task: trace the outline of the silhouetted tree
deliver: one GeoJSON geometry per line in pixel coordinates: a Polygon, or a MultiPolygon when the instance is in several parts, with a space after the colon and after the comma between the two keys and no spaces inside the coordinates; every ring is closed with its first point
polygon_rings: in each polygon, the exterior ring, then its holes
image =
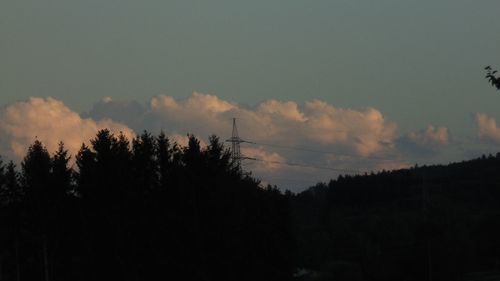
{"type": "Polygon", "coordinates": [[[68,167],[70,156],[68,156],[68,152],[65,148],[63,142],[60,142],[57,150],[54,155],[52,159],[51,184],[52,185],[50,189],[52,193],[50,195],[53,200],[60,201],[64,200],[71,188],[72,174],[73,173],[72,169],[68,167]]]}
{"type": "Polygon", "coordinates": [[[172,150],[171,146],[170,141],[166,135],[162,131],[156,139],[156,157],[158,162],[159,176],[160,186],[162,189],[166,189],[170,175],[169,173],[172,169],[172,150]]]}
{"type": "Polygon", "coordinates": [[[27,200],[37,205],[43,204],[47,204],[51,193],[47,190],[49,187],[51,164],[51,158],[47,150],[39,140],[35,140],[33,144],[28,149],[27,154],[22,162],[22,179],[23,187],[26,193],[27,200]]]}
{"type": "Polygon", "coordinates": [[[231,160],[231,155],[229,149],[224,148],[223,144],[217,136],[213,135],[209,137],[209,144],[205,152],[207,159],[207,168],[212,172],[218,173],[223,172],[234,172],[228,169],[232,166],[230,162],[231,160]]]}
{"type": "Polygon", "coordinates": [[[22,197],[23,193],[20,184],[20,177],[17,171],[16,172],[16,167],[12,160],[8,162],[4,176],[4,181],[2,189],[2,193],[3,201],[8,204],[21,202],[22,197]]]}
{"type": "Polygon", "coordinates": [[[203,160],[202,156],[200,143],[198,139],[193,135],[188,135],[188,145],[184,148],[183,153],[183,159],[182,157],[183,162],[190,171],[199,171],[202,165],[203,160]]]}
{"type": "Polygon", "coordinates": [[[491,85],[500,90],[500,77],[495,74],[499,71],[495,70],[492,70],[491,66],[488,66],[484,68],[487,72],[486,77],[485,77],[491,84],[491,85]]]}
{"type": "Polygon", "coordinates": [[[141,135],[136,137],[133,141],[132,150],[133,148],[132,164],[133,162],[134,185],[139,188],[138,192],[145,193],[151,192],[157,188],[159,184],[159,180],[158,165],[156,157],[156,146],[154,137],[148,132],[144,131],[141,135]]]}
{"type": "Polygon", "coordinates": [[[5,169],[1,156],[0,157],[0,205],[3,200],[1,199],[4,198],[4,193],[5,177],[5,169]]]}
{"type": "Polygon", "coordinates": [[[28,149],[28,151],[22,163],[22,175],[23,189],[25,190],[28,203],[31,206],[30,213],[32,224],[35,228],[35,232],[41,246],[42,264],[44,280],[50,281],[50,268],[51,264],[49,254],[49,236],[50,212],[49,208],[52,200],[51,195],[54,193],[49,190],[50,186],[51,170],[51,158],[45,147],[39,140],[36,140],[28,149]]]}
{"type": "Polygon", "coordinates": [[[96,156],[94,152],[90,150],[90,148],[83,143],[76,157],[76,163],[79,171],[74,172],[74,177],[76,180],[76,192],[78,196],[82,196],[86,199],[94,199],[98,195],[98,191],[96,190],[97,178],[97,173],[96,156]]]}
{"type": "Polygon", "coordinates": [[[111,192],[110,196],[116,200],[122,200],[133,199],[137,196],[139,187],[134,187],[134,178],[132,161],[133,155],[130,146],[130,142],[124,134],[120,132],[117,138],[112,137],[112,155],[110,170],[108,171],[110,180],[109,187],[111,187],[111,192]]]}
{"type": "Polygon", "coordinates": [[[91,141],[93,152],[95,155],[95,168],[92,170],[96,173],[90,176],[96,179],[94,188],[96,193],[96,197],[101,201],[109,201],[109,203],[113,203],[117,200],[110,200],[113,198],[124,197],[124,188],[121,193],[117,193],[116,187],[123,181],[123,177],[129,176],[129,174],[117,174],[125,163],[119,163],[118,159],[127,161],[128,154],[123,151],[123,143],[118,144],[118,140],[108,129],[103,129],[98,132],[95,138],[91,141]]]}

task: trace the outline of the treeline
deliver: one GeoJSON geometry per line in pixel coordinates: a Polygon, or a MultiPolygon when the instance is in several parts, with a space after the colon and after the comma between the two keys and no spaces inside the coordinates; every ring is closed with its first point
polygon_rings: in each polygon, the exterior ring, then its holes
{"type": "Polygon", "coordinates": [[[304,272],[304,280],[444,280],[500,280],[500,153],[495,156],[484,156],[478,159],[448,165],[428,166],[356,176],[341,176],[327,184],[318,184],[293,197],[292,204],[295,235],[299,254],[296,265],[310,270],[304,272]]]}
{"type": "Polygon", "coordinates": [[[261,188],[258,181],[243,172],[230,158],[230,153],[215,136],[210,137],[208,146],[203,148],[195,137],[191,136],[185,148],[171,142],[163,133],[155,137],[146,131],[130,141],[122,135],[115,136],[108,130],[100,130],[89,146],[83,145],[73,160],[61,142],[58,150],[51,155],[38,139],[29,148],[18,170],[12,162],[0,165],[0,280],[224,280],[288,280],[292,273],[293,243],[288,199],[275,188],[261,188]]]}
{"type": "Polygon", "coordinates": [[[208,146],[204,147],[191,135],[187,146],[181,147],[162,134],[154,136],[146,132],[129,141],[126,137],[103,130],[74,156],[70,156],[61,142],[58,151],[50,154],[40,141],[33,142],[18,169],[12,162],[0,164],[0,280],[268,280],[348,280],[352,281],[401,280],[493,280],[500,278],[500,154],[448,165],[428,166],[353,176],[341,176],[327,183],[320,183],[299,194],[282,193],[273,187],[262,188],[256,180],[231,161],[230,153],[215,136],[210,137],[208,146]]]}

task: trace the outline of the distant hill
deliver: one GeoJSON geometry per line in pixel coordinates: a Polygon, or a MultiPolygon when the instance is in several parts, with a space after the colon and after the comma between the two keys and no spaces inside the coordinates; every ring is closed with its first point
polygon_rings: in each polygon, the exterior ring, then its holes
{"type": "Polygon", "coordinates": [[[357,176],[340,176],[326,184],[320,183],[299,194],[291,196],[297,251],[298,267],[307,269],[315,273],[302,278],[313,280],[388,280],[474,280],[473,276],[484,276],[476,272],[498,272],[500,268],[500,153],[495,156],[483,156],[477,159],[446,165],[424,166],[357,176]]]}

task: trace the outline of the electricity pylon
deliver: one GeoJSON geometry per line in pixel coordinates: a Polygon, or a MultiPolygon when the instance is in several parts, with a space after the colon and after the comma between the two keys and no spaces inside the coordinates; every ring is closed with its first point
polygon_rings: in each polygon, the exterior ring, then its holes
{"type": "Polygon", "coordinates": [[[236,123],[236,118],[233,118],[232,137],[226,140],[226,142],[230,142],[231,144],[231,158],[234,165],[241,169],[241,160],[248,159],[254,159],[252,158],[246,157],[241,154],[240,148],[240,144],[243,143],[252,143],[244,140],[239,137],[237,128],[236,123]]]}

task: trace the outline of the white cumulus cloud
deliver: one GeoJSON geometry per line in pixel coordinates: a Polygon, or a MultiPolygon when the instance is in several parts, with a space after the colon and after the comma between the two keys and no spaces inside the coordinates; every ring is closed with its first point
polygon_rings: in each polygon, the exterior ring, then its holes
{"type": "Polygon", "coordinates": [[[25,101],[17,102],[9,105],[0,110],[0,153],[14,159],[22,159],[30,145],[36,138],[45,144],[49,152],[54,152],[57,148],[59,142],[63,141],[66,147],[72,155],[75,155],[83,142],[87,142],[94,137],[99,129],[107,128],[116,133],[122,131],[128,138],[133,137],[133,131],[125,125],[106,119],[97,122],[88,118],[83,118],[77,113],[70,109],[60,101],[53,98],[42,98],[32,97],[25,101]]]}
{"type": "Polygon", "coordinates": [[[301,103],[271,99],[249,107],[208,94],[194,93],[185,99],[177,99],[171,96],[162,95],[153,97],[141,112],[127,113],[140,107],[130,102],[110,101],[106,103],[100,102],[90,111],[89,116],[95,118],[110,117],[131,126],[137,132],[146,129],[156,134],[161,130],[182,144],[184,143],[180,137],[190,133],[204,140],[211,134],[215,134],[224,140],[231,136],[232,119],[236,117],[240,137],[253,143],[243,143],[241,150],[246,156],[259,159],[244,161],[244,166],[264,180],[273,179],[285,180],[288,186],[295,184],[299,185],[316,180],[328,180],[337,176],[342,170],[316,169],[324,166],[351,168],[369,171],[380,168],[375,161],[365,161],[366,157],[381,155],[394,150],[397,126],[386,118],[380,111],[374,108],[354,109],[340,108],[326,102],[317,100],[301,103]],[[346,162],[327,162],[332,155],[349,155],[351,160],[346,167],[346,162]],[[297,147],[308,148],[304,150],[292,149],[297,147]],[[135,116],[137,120],[130,120],[131,116],[135,116]]]}
{"type": "Polygon", "coordinates": [[[360,155],[369,155],[377,153],[391,146],[395,138],[396,128],[395,123],[387,121],[379,110],[371,108],[360,110],[338,108],[325,102],[316,100],[300,105],[291,101],[268,100],[259,104],[253,108],[248,108],[229,101],[225,101],[213,95],[195,93],[187,99],[179,101],[169,96],[158,96],[151,99],[150,109],[143,122],[146,129],[157,130],[161,129],[179,134],[192,133],[197,135],[206,136],[214,133],[221,136],[226,136],[230,134],[232,118],[237,117],[241,136],[250,140],[271,142],[288,145],[302,144],[328,146],[360,155]]]}

